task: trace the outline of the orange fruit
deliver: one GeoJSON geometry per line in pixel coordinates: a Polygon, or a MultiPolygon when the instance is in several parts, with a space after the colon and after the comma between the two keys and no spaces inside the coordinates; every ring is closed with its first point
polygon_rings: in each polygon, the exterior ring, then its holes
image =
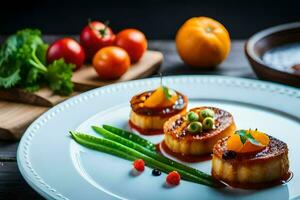
{"type": "Polygon", "coordinates": [[[228,32],[224,26],[216,20],[206,17],[193,17],[185,22],[178,31],[176,35],[176,47],[179,54],[182,60],[188,65],[195,67],[213,67],[221,63],[228,55],[230,51],[230,37],[228,32]]]}
{"type": "Polygon", "coordinates": [[[227,141],[227,149],[232,151],[239,152],[241,152],[239,151],[243,148],[243,144],[240,139],[240,136],[236,134],[235,134],[231,136],[230,137],[227,141]]]}
{"type": "Polygon", "coordinates": [[[268,136],[264,133],[259,131],[251,130],[250,132],[253,137],[263,145],[266,146],[269,144],[270,140],[268,136]]]}
{"type": "Polygon", "coordinates": [[[164,90],[162,86],[161,86],[155,90],[148,99],[144,102],[144,106],[150,108],[163,107],[167,107],[171,106],[177,101],[178,97],[176,93],[169,89],[169,91],[172,91],[170,99],[167,99],[165,96],[164,90]]]}
{"type": "Polygon", "coordinates": [[[237,134],[232,135],[227,141],[227,149],[230,150],[241,153],[257,152],[263,149],[268,145],[270,140],[268,136],[262,132],[251,130],[250,132],[254,139],[258,141],[261,145],[258,145],[252,144],[248,139],[243,145],[240,139],[240,136],[237,134]]]}
{"type": "MultiPolygon", "coordinates": [[[[261,132],[252,130],[250,132],[254,139],[260,143],[262,145],[257,145],[253,144],[247,140],[244,145],[242,149],[240,151],[241,153],[254,152],[259,151],[265,148],[269,143],[269,137],[265,134],[261,132]]],[[[247,132],[249,132],[248,130],[247,132]]]]}

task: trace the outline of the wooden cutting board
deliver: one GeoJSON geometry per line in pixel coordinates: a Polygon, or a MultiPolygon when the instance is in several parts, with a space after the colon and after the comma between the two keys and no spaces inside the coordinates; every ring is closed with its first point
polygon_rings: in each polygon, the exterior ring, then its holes
{"type": "Polygon", "coordinates": [[[163,54],[157,51],[152,51],[148,50],[143,56],[140,60],[139,62],[133,64],[125,74],[121,77],[119,79],[110,81],[102,80],[99,78],[96,72],[92,66],[85,66],[81,69],[73,74],[72,80],[75,85],[75,90],[80,91],[84,91],[92,89],[97,87],[106,85],[118,82],[126,81],[140,78],[144,78],[154,73],[160,66],[163,61],[163,54]]]}
{"type": "Polygon", "coordinates": [[[0,101],[0,139],[9,140],[15,140],[20,139],[23,133],[30,123],[49,108],[50,107],[33,106],[33,105],[17,103],[2,101],[0,101]]]}
{"type": "Polygon", "coordinates": [[[12,102],[24,103],[32,105],[43,106],[50,107],[57,104],[66,99],[77,94],[78,94],[78,92],[74,92],[69,96],[62,96],[54,94],[50,89],[46,88],[42,88],[36,92],[32,93],[30,92],[26,92],[25,90],[17,88],[13,88],[13,89],[4,90],[4,89],[0,90],[0,99],[12,102]]]}
{"type": "MultiPolygon", "coordinates": [[[[66,97],[57,95],[47,88],[43,88],[34,93],[29,93],[21,89],[0,90],[0,139],[9,140],[16,140],[20,139],[23,133],[28,126],[33,121],[44,112],[48,110],[49,108],[70,97],[66,97]]],[[[99,79],[94,69],[90,66],[85,66],[80,70],[74,73],[72,78],[76,91],[70,96],[73,96],[80,93],[80,91],[84,91],[101,86],[113,83],[146,77],[154,73],[159,67],[163,61],[163,57],[162,53],[155,51],[147,51],[138,63],[133,64],[130,68],[120,79],[112,81],[106,81],[99,79]]]]}
{"type": "MultiPolygon", "coordinates": [[[[127,72],[123,76],[116,80],[109,81],[101,80],[92,66],[88,65],[84,66],[73,74],[72,80],[74,84],[76,91],[86,91],[97,87],[106,85],[118,82],[147,77],[155,72],[160,66],[163,61],[163,54],[157,51],[152,51],[148,50],[142,57],[139,62],[133,64],[127,72]]],[[[45,106],[52,106],[68,98],[79,93],[75,92],[71,95],[67,97],[54,94],[51,90],[47,88],[43,88],[38,91],[33,93],[27,92],[21,89],[15,88],[14,89],[0,90],[0,99],[3,100],[16,102],[25,103],[32,105],[45,106]]],[[[0,126],[1,129],[1,123],[0,126]]]]}

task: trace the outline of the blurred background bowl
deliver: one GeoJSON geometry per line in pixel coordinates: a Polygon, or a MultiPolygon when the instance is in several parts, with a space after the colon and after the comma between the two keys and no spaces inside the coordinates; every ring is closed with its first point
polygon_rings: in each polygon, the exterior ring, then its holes
{"type": "MultiPolygon", "coordinates": [[[[299,48],[297,55],[300,55],[300,22],[295,22],[281,25],[269,28],[261,31],[255,34],[249,38],[245,45],[245,52],[248,59],[252,67],[258,78],[265,80],[277,82],[286,84],[297,87],[300,87],[300,75],[299,73],[300,69],[293,71],[292,66],[289,68],[271,65],[268,61],[268,64],[263,58],[266,52],[275,48],[281,47],[281,50],[294,44],[294,46],[298,44],[297,49],[299,48]]],[[[285,52],[285,56],[281,58],[283,62],[289,59],[289,58],[285,52]]],[[[300,64],[299,62],[295,64],[300,64]]]]}

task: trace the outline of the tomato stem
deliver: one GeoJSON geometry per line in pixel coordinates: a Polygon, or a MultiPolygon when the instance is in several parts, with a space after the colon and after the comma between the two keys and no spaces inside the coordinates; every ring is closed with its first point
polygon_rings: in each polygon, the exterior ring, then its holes
{"type": "Polygon", "coordinates": [[[106,37],[105,36],[107,33],[108,26],[110,22],[107,20],[106,20],[104,24],[105,25],[104,29],[100,29],[99,32],[100,33],[102,37],[106,37]]]}
{"type": "Polygon", "coordinates": [[[104,24],[104,28],[103,28],[99,30],[98,30],[93,26],[90,17],[88,20],[88,24],[89,28],[90,28],[94,31],[96,31],[100,33],[101,37],[105,37],[107,33],[108,26],[110,22],[107,20],[106,20],[104,24]]]}

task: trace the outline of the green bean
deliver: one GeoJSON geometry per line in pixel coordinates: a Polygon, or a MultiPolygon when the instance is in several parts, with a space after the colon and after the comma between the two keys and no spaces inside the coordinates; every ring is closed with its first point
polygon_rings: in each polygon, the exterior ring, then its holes
{"type": "Polygon", "coordinates": [[[148,156],[156,160],[158,160],[164,163],[172,166],[178,169],[184,170],[200,178],[203,178],[208,179],[213,181],[213,178],[209,175],[196,169],[187,166],[175,161],[168,158],[154,151],[150,151],[150,150],[142,146],[127,139],[121,137],[111,132],[106,130],[102,127],[92,126],[93,129],[104,137],[124,145],[135,150],[148,156]]]}
{"type": "Polygon", "coordinates": [[[103,128],[107,130],[108,131],[112,132],[119,136],[130,140],[144,147],[149,149],[150,150],[155,151],[156,149],[156,145],[147,140],[131,132],[108,125],[103,125],[103,128]]]}
{"type": "Polygon", "coordinates": [[[183,180],[185,180],[213,187],[218,187],[218,185],[214,182],[210,180],[204,178],[200,178],[193,175],[183,170],[178,169],[174,167],[161,162],[154,159],[135,150],[114,141],[103,138],[100,138],[89,135],[83,134],[82,133],[70,132],[74,139],[79,143],[84,145],[88,147],[89,144],[90,148],[94,147],[93,148],[93,149],[101,151],[102,147],[102,146],[106,146],[107,148],[114,149],[118,151],[119,152],[113,154],[115,155],[124,158],[125,154],[129,155],[129,157],[125,157],[125,159],[127,159],[133,157],[136,159],[142,159],[145,161],[146,165],[152,168],[156,168],[162,171],[163,172],[168,173],[172,171],[178,171],[178,172],[181,176],[183,180]],[[78,140],[79,137],[82,140],[78,140]],[[118,153],[123,152],[122,154],[118,153]],[[98,149],[98,145],[100,146],[98,149]]]}
{"type": "Polygon", "coordinates": [[[124,158],[125,159],[131,161],[135,160],[136,158],[123,152],[116,149],[113,149],[108,147],[104,145],[97,144],[90,142],[87,140],[83,139],[80,137],[74,132],[70,131],[70,133],[73,139],[78,143],[91,149],[97,150],[99,151],[113,155],[124,158]]]}

